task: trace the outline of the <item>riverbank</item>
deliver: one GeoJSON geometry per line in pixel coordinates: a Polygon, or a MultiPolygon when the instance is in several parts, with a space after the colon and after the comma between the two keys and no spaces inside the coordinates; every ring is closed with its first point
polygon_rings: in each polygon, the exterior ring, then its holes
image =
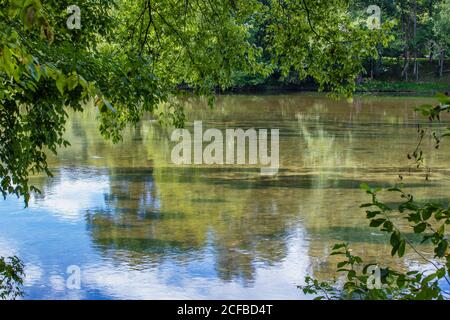
{"type": "MultiPolygon", "coordinates": [[[[366,65],[365,68],[369,71],[357,80],[356,93],[387,93],[415,95],[425,95],[429,96],[444,92],[450,91],[450,71],[448,67],[450,60],[445,60],[445,66],[442,77],[438,77],[438,61],[421,58],[418,59],[420,73],[418,77],[411,77],[414,71],[412,66],[408,69],[410,77],[413,81],[404,81],[402,74],[404,70],[403,60],[395,58],[385,57],[374,66],[366,65]],[[368,75],[372,74],[372,78],[368,75]]],[[[302,80],[298,80],[294,74],[290,77],[284,78],[279,74],[276,73],[266,78],[257,76],[250,77],[242,76],[235,79],[233,86],[225,92],[238,93],[248,93],[261,94],[267,92],[309,92],[318,90],[318,85],[312,77],[308,77],[302,80]]]]}
{"type": "Polygon", "coordinates": [[[439,93],[450,91],[450,83],[440,82],[395,82],[371,80],[358,85],[356,91],[360,93],[409,93],[420,94],[433,95],[439,93]]]}
{"type": "MultiPolygon", "coordinates": [[[[418,82],[384,81],[373,80],[369,81],[366,81],[356,86],[356,93],[360,94],[369,93],[377,94],[376,93],[384,94],[388,93],[395,94],[402,94],[424,96],[432,96],[441,93],[450,91],[450,83],[446,82],[418,82]]],[[[276,92],[280,93],[287,92],[318,92],[318,86],[308,83],[309,84],[287,85],[260,85],[235,87],[220,93],[238,93],[263,94],[269,92],[276,92]]]]}

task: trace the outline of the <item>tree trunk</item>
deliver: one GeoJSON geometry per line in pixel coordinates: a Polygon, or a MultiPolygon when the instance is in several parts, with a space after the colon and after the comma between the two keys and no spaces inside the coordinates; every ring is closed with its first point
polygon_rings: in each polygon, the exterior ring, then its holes
{"type": "Polygon", "coordinates": [[[405,49],[404,58],[404,65],[402,73],[402,77],[403,77],[405,81],[408,81],[408,77],[409,61],[409,50],[407,49],[405,49]]]}
{"type": "Polygon", "coordinates": [[[382,46],[378,46],[378,59],[376,67],[376,76],[380,76],[378,75],[382,74],[383,64],[383,53],[382,46]]]}
{"type": "Polygon", "coordinates": [[[419,79],[419,61],[418,63],[416,59],[416,80],[418,83],[419,79]]]}
{"type": "Polygon", "coordinates": [[[406,81],[408,81],[408,75],[410,59],[409,37],[410,33],[410,19],[408,15],[403,16],[404,37],[404,63],[402,73],[402,78],[406,81]]]}
{"type": "Polygon", "coordinates": [[[442,78],[443,76],[444,68],[445,52],[443,48],[440,53],[439,66],[439,78],[442,78]]]}
{"type": "Polygon", "coordinates": [[[413,29],[414,49],[414,64],[413,73],[415,77],[415,80],[418,81],[419,77],[418,65],[417,56],[418,55],[417,50],[417,0],[414,1],[413,18],[413,29]]]}
{"type": "MultiPolygon", "coordinates": [[[[429,43],[431,43],[430,48],[429,62],[432,63],[433,57],[434,57],[435,43],[434,39],[429,43]]],[[[431,19],[432,17],[433,19],[433,15],[434,11],[433,9],[434,7],[434,1],[430,1],[428,4],[428,13],[431,19]]]]}
{"type": "Polygon", "coordinates": [[[374,78],[374,60],[372,57],[370,60],[370,79],[373,80],[374,78]]]}

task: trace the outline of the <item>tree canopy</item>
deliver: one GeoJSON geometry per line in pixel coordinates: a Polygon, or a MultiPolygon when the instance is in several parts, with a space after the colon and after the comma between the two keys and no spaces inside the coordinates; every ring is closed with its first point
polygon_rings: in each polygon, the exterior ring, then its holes
{"type": "Polygon", "coordinates": [[[184,118],[182,107],[173,98],[189,89],[196,94],[206,96],[212,101],[215,88],[225,89],[231,86],[235,77],[241,73],[268,75],[277,71],[285,76],[294,71],[299,79],[313,77],[322,90],[328,90],[337,95],[350,96],[354,90],[356,77],[363,71],[363,59],[377,56],[377,46],[388,43],[389,38],[385,31],[393,25],[386,20],[381,29],[367,28],[367,12],[350,12],[353,0],[228,0],[157,0],[79,0],[76,4],[79,8],[80,28],[69,28],[68,21],[75,12],[67,9],[67,1],[11,0],[0,0],[0,190],[5,197],[9,194],[21,196],[28,202],[30,192],[39,190],[29,185],[29,175],[44,172],[51,176],[45,152],[56,153],[58,148],[70,144],[63,137],[68,107],[79,112],[95,103],[98,110],[100,132],[107,138],[118,141],[122,129],[129,124],[136,124],[145,112],[152,112],[156,117],[166,119],[170,125],[182,126],[184,118]]]}

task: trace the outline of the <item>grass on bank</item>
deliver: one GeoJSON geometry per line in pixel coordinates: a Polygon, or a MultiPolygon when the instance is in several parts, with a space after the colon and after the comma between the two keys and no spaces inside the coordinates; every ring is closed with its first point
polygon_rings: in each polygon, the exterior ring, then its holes
{"type": "Polygon", "coordinates": [[[384,81],[372,80],[360,84],[356,87],[358,92],[397,92],[412,93],[435,94],[450,91],[450,83],[440,82],[392,82],[384,81]]]}

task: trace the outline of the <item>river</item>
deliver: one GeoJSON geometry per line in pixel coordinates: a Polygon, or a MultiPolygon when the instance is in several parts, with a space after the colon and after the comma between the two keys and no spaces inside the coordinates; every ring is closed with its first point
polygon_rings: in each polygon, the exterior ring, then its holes
{"type": "MultiPolygon", "coordinates": [[[[376,186],[388,186],[401,182],[419,198],[448,202],[450,157],[450,146],[444,144],[439,151],[433,150],[432,141],[425,140],[428,165],[432,168],[430,181],[425,181],[425,171],[416,169],[406,155],[413,151],[417,140],[417,122],[426,123],[422,116],[413,110],[414,106],[435,101],[431,98],[379,96],[356,96],[353,101],[336,101],[319,94],[233,95],[218,96],[213,110],[200,99],[184,98],[189,130],[194,120],[202,120],[205,128],[280,129],[280,169],[276,176],[262,176],[257,165],[173,165],[170,156],[174,143],[170,141],[171,130],[147,117],[134,128],[125,129],[123,142],[114,145],[99,135],[95,109],[89,106],[84,113],[70,114],[65,136],[73,145],[48,158],[54,178],[36,176],[31,180],[43,193],[31,197],[29,208],[24,209],[23,201],[12,197],[0,202],[0,255],[17,255],[24,260],[26,276],[24,290],[26,299],[307,299],[297,287],[307,274],[326,280],[334,276],[336,257],[329,259],[330,247],[337,242],[348,241],[354,250],[369,262],[385,263],[401,268],[421,265],[421,261],[409,251],[404,260],[389,258],[390,249],[385,236],[378,231],[370,228],[360,205],[370,199],[358,186],[363,182],[376,186]],[[69,287],[73,269],[80,271],[80,288],[69,287]]],[[[449,121],[443,121],[441,126],[449,126],[449,121]]]]}

